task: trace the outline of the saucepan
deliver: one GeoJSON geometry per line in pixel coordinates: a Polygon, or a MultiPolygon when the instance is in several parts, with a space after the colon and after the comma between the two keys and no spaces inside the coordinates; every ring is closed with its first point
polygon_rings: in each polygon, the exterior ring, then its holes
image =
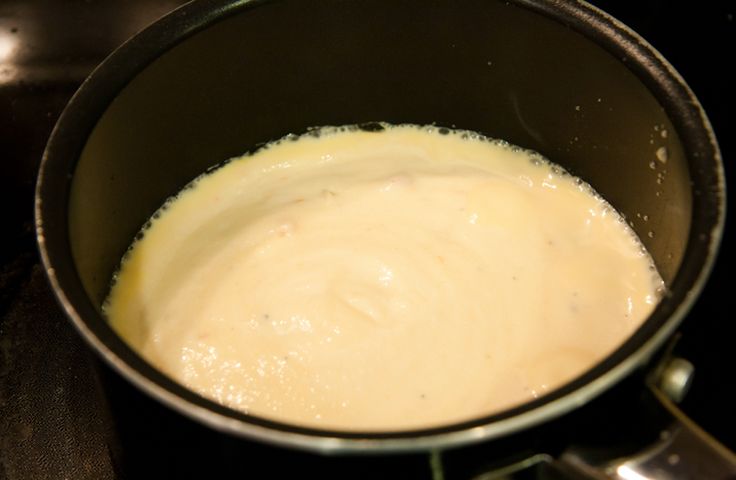
{"type": "Polygon", "coordinates": [[[84,83],[62,115],[47,145],[38,177],[36,204],[37,239],[50,284],[68,317],[95,352],[135,386],[171,408],[217,430],[274,444],[326,453],[437,451],[483,441],[499,441],[570,416],[626,379],[635,378],[667,420],[654,448],[621,458],[587,458],[580,450],[536,457],[529,461],[562,464],[579,472],[637,473],[662,467],[716,477],[736,474],[734,456],[677,413],[673,402],[686,390],[689,364],[668,357],[667,344],[702,289],[719,248],[725,213],[724,174],[716,139],[700,104],[678,73],[643,39],[607,14],[583,2],[568,0],[285,0],[263,1],[206,0],[185,5],[136,35],[101,64],[84,83]],[[210,166],[288,134],[323,125],[368,124],[372,122],[427,124],[473,130],[537,151],[589,182],[625,216],[651,253],[668,289],[654,312],[627,342],[584,374],[546,395],[510,410],[460,423],[422,430],[387,432],[329,431],[286,424],[232,410],[194,394],[153,367],[115,335],[100,311],[119,261],[139,229],[167,198],[210,166]]]}

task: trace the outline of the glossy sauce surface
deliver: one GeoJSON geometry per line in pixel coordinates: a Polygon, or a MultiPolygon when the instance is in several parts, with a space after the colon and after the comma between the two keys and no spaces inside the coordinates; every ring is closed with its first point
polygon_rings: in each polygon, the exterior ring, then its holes
{"type": "Polygon", "coordinates": [[[460,132],[438,133],[437,129],[401,126],[378,132],[339,129],[282,141],[203,176],[162,209],[125,259],[104,310],[116,331],[152,364],[201,395],[255,415],[296,424],[346,430],[394,430],[435,426],[478,417],[533,399],[586,371],[627,339],[653,309],[661,282],[646,252],[620,216],[585,184],[529,152],[460,132]]]}

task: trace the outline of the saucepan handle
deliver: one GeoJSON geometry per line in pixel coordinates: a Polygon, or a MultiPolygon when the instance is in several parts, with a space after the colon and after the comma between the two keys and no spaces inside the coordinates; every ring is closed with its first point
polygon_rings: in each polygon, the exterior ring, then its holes
{"type": "Polygon", "coordinates": [[[637,480],[717,480],[736,479],[736,455],[688,418],[676,405],[684,396],[692,376],[692,365],[684,359],[670,358],[654,377],[647,383],[651,402],[660,412],[664,419],[662,428],[656,440],[639,451],[623,457],[609,458],[588,455],[583,448],[570,448],[553,462],[558,470],[572,472],[574,478],[637,480]]]}
{"type": "MultiPolygon", "coordinates": [[[[692,378],[692,364],[679,358],[668,358],[647,381],[646,404],[642,406],[655,429],[654,440],[623,455],[614,448],[591,448],[585,445],[571,446],[558,456],[539,454],[512,465],[477,476],[473,480],[553,479],[586,480],[725,480],[736,479],[736,455],[689,419],[676,405],[684,396],[692,378]]],[[[642,416],[638,416],[630,421],[641,421],[642,416]]]]}

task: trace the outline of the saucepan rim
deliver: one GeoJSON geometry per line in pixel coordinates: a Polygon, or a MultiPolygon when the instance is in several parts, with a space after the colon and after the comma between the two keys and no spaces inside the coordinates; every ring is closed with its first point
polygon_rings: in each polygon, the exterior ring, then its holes
{"type": "Polygon", "coordinates": [[[572,0],[511,0],[505,3],[531,10],[557,21],[578,32],[619,58],[626,59],[627,65],[650,90],[672,118],[687,152],[706,147],[713,187],[706,195],[694,198],[694,210],[708,208],[711,216],[705,222],[710,231],[694,240],[692,231],[682,265],[671,286],[672,295],[666,296],[644,325],[622,346],[586,373],[543,397],[499,413],[438,428],[391,432],[344,432],[300,427],[243,414],[199,396],[155,370],[117,337],[88,297],[73,264],[68,228],[68,203],[74,168],[90,132],[109,104],[130,80],[158,57],[182,41],[222,19],[257,7],[266,0],[205,0],[184,5],[138,33],[113,53],[87,78],[63,112],[51,135],[42,159],[36,186],[35,207],[36,233],[41,259],[55,296],[68,317],[84,339],[110,366],[140,389],[169,407],[216,430],[279,445],[321,452],[384,452],[412,451],[457,446],[500,437],[535,426],[578,408],[617,383],[650,358],[680,324],[703,288],[715,261],[725,222],[725,178],[719,150],[712,128],[700,104],[681,76],[658,52],[636,33],[606,13],[584,2],[572,0]]]}

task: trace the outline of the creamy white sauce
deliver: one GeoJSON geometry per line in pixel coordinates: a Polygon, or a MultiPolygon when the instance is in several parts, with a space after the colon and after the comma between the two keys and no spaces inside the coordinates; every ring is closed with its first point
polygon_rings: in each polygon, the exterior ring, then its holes
{"type": "Polygon", "coordinates": [[[484,415],[531,400],[583,373],[626,340],[653,309],[661,282],[648,255],[622,218],[586,185],[526,151],[497,142],[463,138],[462,133],[439,134],[435,129],[401,126],[380,132],[332,131],[275,144],[206,175],[168,204],[125,258],[104,310],[116,331],[156,367],[201,395],[255,415],[302,425],[351,430],[391,430],[437,426],[484,415]]]}

